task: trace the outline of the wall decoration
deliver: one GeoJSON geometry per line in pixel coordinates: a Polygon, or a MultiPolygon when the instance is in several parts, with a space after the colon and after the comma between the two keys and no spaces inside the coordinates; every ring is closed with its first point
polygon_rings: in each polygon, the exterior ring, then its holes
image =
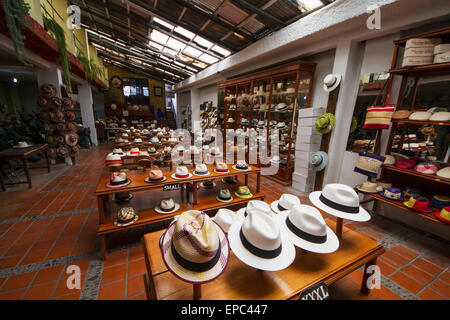
{"type": "Polygon", "coordinates": [[[162,87],[154,87],[154,96],[162,97],[162,87]]]}
{"type": "Polygon", "coordinates": [[[112,78],[111,76],[110,83],[113,88],[121,88],[122,86],[122,79],[118,76],[113,76],[112,78]]]}

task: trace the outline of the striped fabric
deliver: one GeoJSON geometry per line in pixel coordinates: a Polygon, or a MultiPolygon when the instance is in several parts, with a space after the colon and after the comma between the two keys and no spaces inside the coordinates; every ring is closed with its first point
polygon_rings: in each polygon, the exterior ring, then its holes
{"type": "Polygon", "coordinates": [[[392,116],[395,110],[395,105],[387,105],[385,106],[371,106],[367,107],[366,117],[364,125],[364,129],[388,129],[389,127],[392,116]]]}

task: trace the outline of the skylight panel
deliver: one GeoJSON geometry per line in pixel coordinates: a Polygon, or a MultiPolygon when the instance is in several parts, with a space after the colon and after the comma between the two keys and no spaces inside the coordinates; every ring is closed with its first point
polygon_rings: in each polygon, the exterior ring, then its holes
{"type": "Polygon", "coordinates": [[[167,42],[167,46],[168,46],[173,49],[177,51],[179,51],[183,50],[186,46],[187,45],[173,38],[169,38],[169,40],[167,42]]]}
{"type": "Polygon", "coordinates": [[[198,66],[198,67],[203,69],[207,67],[208,65],[204,63],[195,61],[193,64],[193,65],[198,66]]]}
{"type": "Polygon", "coordinates": [[[166,47],[166,48],[163,49],[163,53],[164,52],[170,55],[174,56],[178,53],[177,52],[173,50],[166,47]]]}
{"type": "Polygon", "coordinates": [[[167,28],[171,31],[174,29],[174,26],[164,21],[163,20],[156,17],[155,18],[154,16],[153,21],[167,28]]]}
{"type": "Polygon", "coordinates": [[[197,57],[203,53],[201,51],[194,48],[190,46],[188,46],[182,51],[189,55],[193,57],[197,57]]]}
{"type": "Polygon", "coordinates": [[[193,41],[202,46],[207,48],[208,49],[212,47],[213,45],[213,43],[197,35],[193,40],[193,41]]]}
{"type": "Polygon", "coordinates": [[[204,62],[209,63],[207,64],[212,64],[218,61],[218,59],[209,55],[205,53],[200,56],[197,58],[204,62]]]}
{"type": "Polygon", "coordinates": [[[153,30],[150,35],[151,39],[161,44],[165,44],[167,41],[169,37],[166,35],[156,30],[153,30]]]}
{"type": "Polygon", "coordinates": [[[215,45],[210,49],[226,57],[227,56],[231,54],[231,52],[217,45],[215,45]]]}
{"type": "Polygon", "coordinates": [[[174,30],[175,32],[180,34],[191,40],[195,37],[195,34],[181,27],[177,26],[174,30]]]}
{"type": "Polygon", "coordinates": [[[161,45],[153,41],[149,41],[150,46],[151,46],[161,51],[161,49],[162,51],[164,47],[161,45]]]}

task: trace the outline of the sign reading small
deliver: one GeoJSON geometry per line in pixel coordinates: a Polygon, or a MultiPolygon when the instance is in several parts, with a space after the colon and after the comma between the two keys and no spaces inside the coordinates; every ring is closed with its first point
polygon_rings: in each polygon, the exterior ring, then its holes
{"type": "Polygon", "coordinates": [[[175,183],[173,184],[164,185],[163,187],[163,191],[170,191],[181,190],[182,186],[182,184],[178,183],[175,183]]]}
{"type": "Polygon", "coordinates": [[[313,285],[302,291],[301,292],[299,296],[299,300],[328,300],[329,298],[329,292],[328,288],[325,283],[322,281],[313,285]]]}

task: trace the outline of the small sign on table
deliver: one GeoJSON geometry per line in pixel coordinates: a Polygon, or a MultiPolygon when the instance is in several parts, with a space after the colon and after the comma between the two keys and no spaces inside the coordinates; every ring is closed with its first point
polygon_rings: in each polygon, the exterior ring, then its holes
{"type": "Polygon", "coordinates": [[[182,184],[180,183],[175,183],[173,184],[168,184],[163,186],[163,191],[172,191],[181,190],[182,186],[182,184]]]}
{"type": "Polygon", "coordinates": [[[317,283],[300,292],[299,299],[300,300],[328,300],[329,298],[329,292],[328,288],[324,282],[322,281],[321,281],[317,283]]]}

